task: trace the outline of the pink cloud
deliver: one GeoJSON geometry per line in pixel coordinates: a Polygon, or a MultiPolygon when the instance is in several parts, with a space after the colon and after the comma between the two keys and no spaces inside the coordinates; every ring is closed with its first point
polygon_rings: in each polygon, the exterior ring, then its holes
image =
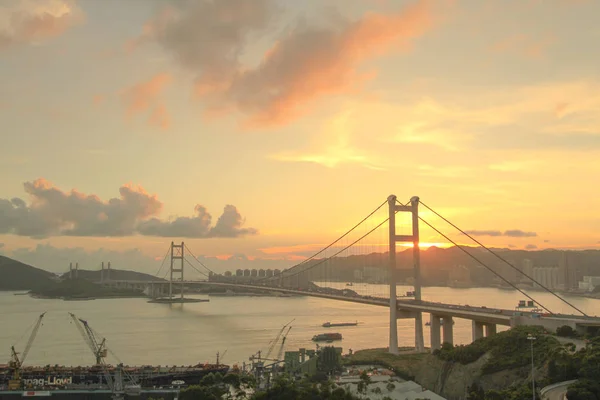
{"type": "Polygon", "coordinates": [[[300,24],[279,37],[257,66],[243,65],[240,56],[247,48],[250,34],[262,33],[269,28],[276,13],[276,6],[273,0],[231,0],[219,2],[199,2],[177,3],[161,13],[146,25],[141,36],[128,44],[130,50],[145,42],[156,42],[185,68],[195,74],[194,91],[212,115],[237,110],[245,115],[245,124],[252,126],[282,125],[309,112],[312,105],[324,96],[341,94],[356,90],[361,83],[374,76],[358,71],[363,62],[391,51],[407,51],[412,41],[424,34],[434,26],[436,21],[433,11],[433,2],[425,0],[414,1],[399,11],[386,14],[371,12],[354,21],[344,21],[336,27],[320,27],[300,24]]]}
{"type": "Polygon", "coordinates": [[[71,28],[84,20],[84,15],[75,0],[46,0],[24,1],[13,1],[9,0],[0,5],[0,49],[22,44],[29,44],[42,41],[62,35],[71,28]]]}
{"type": "Polygon", "coordinates": [[[492,51],[500,53],[515,53],[530,58],[538,58],[542,56],[552,44],[554,41],[548,38],[540,40],[537,40],[527,35],[521,34],[517,34],[499,41],[492,45],[492,51]]]}
{"type": "Polygon", "coordinates": [[[164,130],[168,129],[170,125],[170,115],[162,99],[162,95],[165,88],[171,83],[171,76],[165,73],[161,73],[156,75],[147,81],[144,81],[134,85],[123,92],[122,96],[126,106],[127,117],[131,118],[139,114],[149,113],[148,122],[152,125],[164,130]]]}

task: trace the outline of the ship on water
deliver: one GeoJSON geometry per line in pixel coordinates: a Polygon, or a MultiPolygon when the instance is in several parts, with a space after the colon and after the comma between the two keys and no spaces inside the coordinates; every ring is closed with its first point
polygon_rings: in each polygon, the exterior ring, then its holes
{"type": "Polygon", "coordinates": [[[322,327],[328,327],[326,328],[332,327],[336,327],[353,326],[357,326],[358,324],[358,322],[348,322],[336,323],[332,323],[328,321],[322,324],[322,327]]]}
{"type": "Polygon", "coordinates": [[[40,315],[31,333],[23,353],[18,353],[13,346],[11,350],[12,357],[8,364],[0,364],[0,390],[19,391],[19,390],[44,389],[60,390],[65,389],[81,389],[92,390],[108,388],[116,394],[127,394],[134,395],[139,394],[142,388],[151,388],[176,385],[180,386],[187,385],[199,384],[203,377],[210,373],[217,373],[225,374],[230,370],[229,366],[220,363],[218,352],[216,365],[207,363],[185,366],[126,366],[121,363],[115,366],[108,364],[104,360],[110,350],[106,347],[106,339],[100,337],[90,326],[86,321],[78,318],[73,314],[69,313],[93,354],[96,362],[91,366],[65,366],[53,365],[24,367],[23,364],[41,325],[45,313],[40,315]]]}
{"type": "Polygon", "coordinates": [[[342,335],[339,333],[325,333],[313,336],[312,341],[319,342],[323,341],[330,342],[335,341],[342,340],[342,335]]]}

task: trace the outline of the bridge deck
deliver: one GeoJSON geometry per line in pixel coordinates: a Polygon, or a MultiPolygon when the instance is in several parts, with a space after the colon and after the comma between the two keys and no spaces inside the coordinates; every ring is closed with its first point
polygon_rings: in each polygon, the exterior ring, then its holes
{"type": "MultiPolygon", "coordinates": [[[[510,326],[515,313],[513,310],[457,305],[424,301],[397,299],[397,306],[400,311],[432,313],[441,317],[451,317],[474,320],[481,322],[510,326]]],[[[201,281],[183,281],[187,285],[204,285],[272,291],[283,293],[295,294],[378,306],[389,307],[389,299],[367,296],[340,295],[324,292],[328,289],[323,287],[323,292],[312,290],[302,290],[262,285],[255,285],[219,282],[201,281]]],[[[554,314],[543,318],[548,319],[561,319],[587,326],[600,326],[600,317],[587,317],[562,314],[554,314]]],[[[103,283],[150,285],[148,284],[163,285],[169,281],[111,281],[103,283]]],[[[533,317],[536,313],[524,311],[518,311],[523,316],[533,317]]]]}

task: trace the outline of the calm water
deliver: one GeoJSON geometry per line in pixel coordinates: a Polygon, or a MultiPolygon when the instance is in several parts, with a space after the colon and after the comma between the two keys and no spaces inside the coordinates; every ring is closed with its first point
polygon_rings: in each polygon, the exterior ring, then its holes
{"type": "MultiPolygon", "coordinates": [[[[10,359],[10,346],[17,343],[17,350],[22,350],[26,343],[30,329],[39,313],[49,311],[25,363],[40,365],[52,364],[87,365],[94,363],[93,356],[66,312],[72,312],[83,319],[87,319],[92,327],[107,339],[108,347],[126,364],[134,365],[145,364],[178,365],[214,361],[216,352],[228,351],[223,361],[230,364],[243,361],[259,350],[265,351],[282,326],[294,318],[293,327],[286,342],[286,349],[313,348],[312,336],[326,331],[343,333],[343,351],[388,346],[388,308],[306,297],[284,298],[254,297],[211,297],[210,303],[193,303],[181,305],[150,304],[144,299],[122,299],[83,301],[42,300],[24,296],[16,296],[11,292],[0,292],[0,364],[10,359]],[[321,324],[327,322],[359,321],[359,327],[322,328],[321,324]]],[[[488,288],[460,289],[431,287],[423,289],[423,298],[432,301],[509,308],[513,308],[522,295],[516,292],[488,288]]],[[[400,345],[410,346],[414,343],[413,320],[398,320],[400,345]]],[[[455,319],[455,343],[469,343],[471,336],[471,321],[455,319]]],[[[548,294],[538,293],[533,296],[555,312],[569,312],[569,308],[548,294]]],[[[576,305],[592,315],[598,314],[600,300],[580,298],[568,298],[576,305]]],[[[385,287],[377,285],[355,285],[352,290],[373,294],[386,292],[385,287]]],[[[429,343],[429,328],[425,326],[425,343],[429,343]]],[[[398,293],[403,293],[411,288],[398,287],[398,293]]],[[[424,321],[430,317],[424,314],[424,321]]]]}

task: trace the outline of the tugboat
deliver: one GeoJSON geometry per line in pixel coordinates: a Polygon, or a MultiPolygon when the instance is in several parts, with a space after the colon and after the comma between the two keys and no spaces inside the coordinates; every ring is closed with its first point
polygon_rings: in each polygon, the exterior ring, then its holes
{"type": "Polygon", "coordinates": [[[323,333],[325,334],[321,334],[313,336],[312,341],[319,342],[323,341],[330,342],[335,341],[342,340],[342,335],[339,333],[323,333]]]}

